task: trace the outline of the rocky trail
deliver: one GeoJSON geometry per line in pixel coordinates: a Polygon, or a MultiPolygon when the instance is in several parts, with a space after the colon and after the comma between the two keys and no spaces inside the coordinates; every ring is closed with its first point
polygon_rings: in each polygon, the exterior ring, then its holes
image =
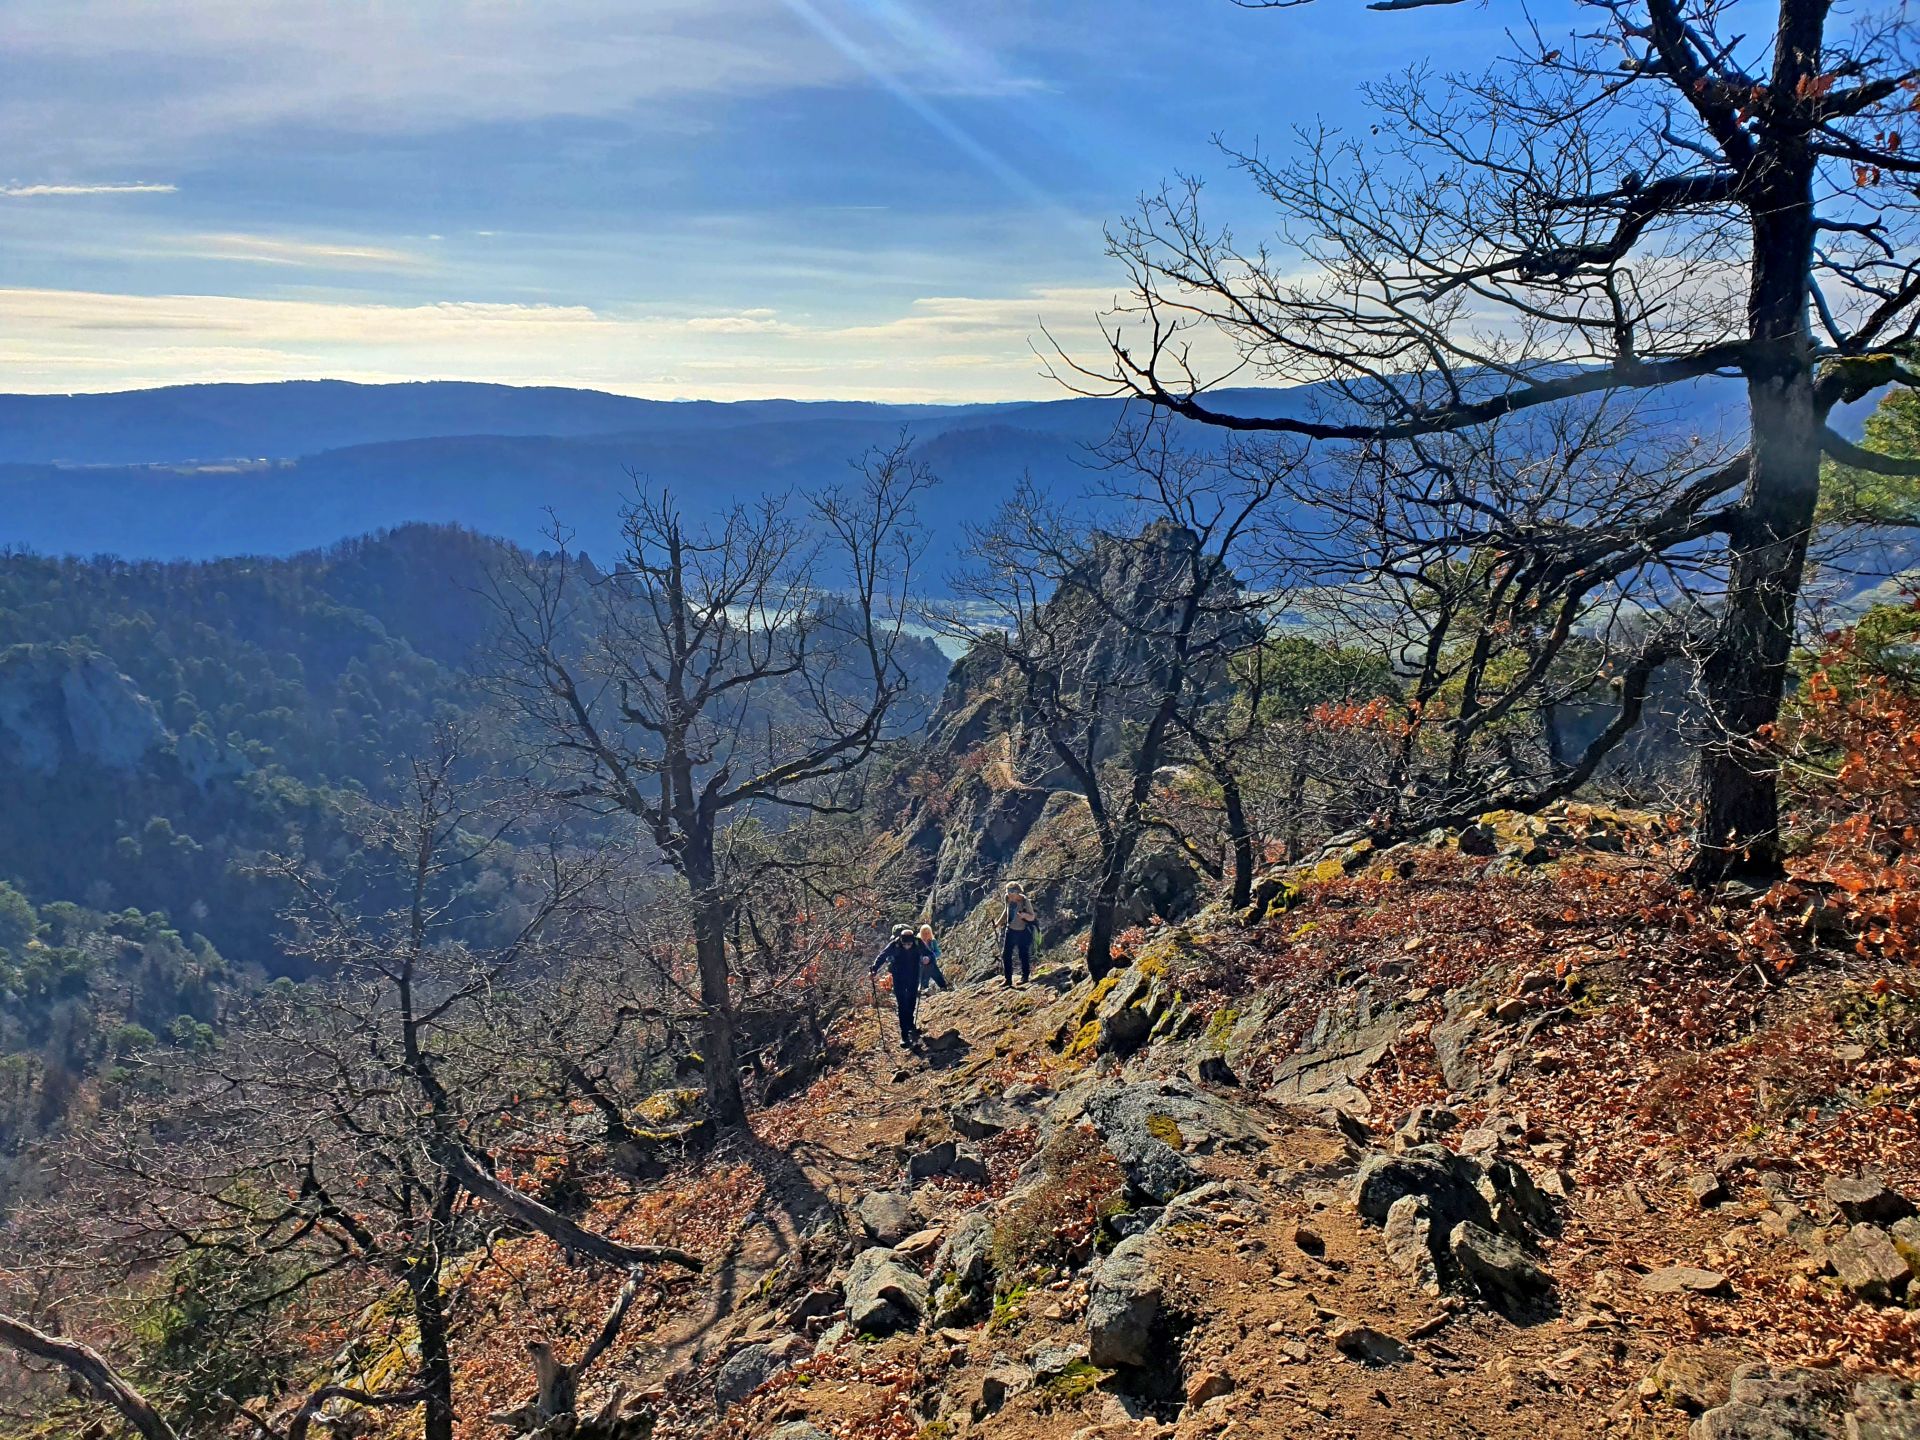
{"type": "MultiPolygon", "coordinates": [[[[1181,989],[1198,952],[1225,953],[1263,925],[1334,927],[1298,894],[1268,888],[1261,915],[1165,929],[1099,986],[1056,957],[1024,989],[966,980],[922,1003],[926,1049],[909,1055],[894,1038],[891,1008],[856,1013],[835,1038],[846,1058],[657,1191],[644,1234],[708,1234],[709,1273],[669,1285],[588,1389],[623,1388],[624,1417],[583,1435],[818,1440],[1316,1435],[1683,1436],[1712,1440],[1920,1436],[1914,1341],[1920,1246],[1907,1118],[1917,1069],[1905,1051],[1852,1044],[1833,1020],[1868,979],[1843,959],[1758,989],[1731,1037],[1681,1054],[1731,1067],[1759,1040],[1790,1035],[1802,1062],[1852,1067],[1840,1117],[1731,1146],[1706,1144],[1705,1118],[1732,1084],[1704,1067],[1687,1072],[1705,1090],[1660,1134],[1648,1104],[1588,1125],[1567,1097],[1626,1084],[1609,1026],[1657,1008],[1629,984],[1630,959],[1589,956],[1582,974],[1488,961],[1474,973],[1415,952],[1414,905],[1490,860],[1455,847],[1428,881],[1393,870],[1398,941],[1314,1002],[1307,1026],[1250,992],[1232,1007],[1181,989]]],[[[1473,889],[1530,884],[1555,908],[1569,879],[1474,872],[1473,889]]],[[[1648,1075],[1673,1069],[1641,1026],[1648,1075]]]]}

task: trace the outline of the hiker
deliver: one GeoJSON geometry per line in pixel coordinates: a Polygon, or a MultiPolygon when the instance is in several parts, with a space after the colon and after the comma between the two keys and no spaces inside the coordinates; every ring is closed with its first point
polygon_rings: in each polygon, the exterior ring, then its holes
{"type": "Polygon", "coordinates": [[[895,926],[892,938],[870,965],[870,978],[884,967],[889,968],[895,997],[903,1047],[912,1049],[918,1044],[919,1034],[915,1022],[915,1010],[919,994],[922,964],[925,948],[919,937],[909,925],[895,926]]]}
{"type": "Polygon", "coordinates": [[[919,929],[918,936],[925,950],[922,966],[921,979],[921,993],[936,985],[941,989],[950,991],[952,987],[939,966],[940,948],[931,924],[923,923],[919,929]]]}
{"type": "Polygon", "coordinates": [[[1006,890],[1006,911],[1003,921],[1003,987],[1011,987],[1013,983],[1013,962],[1015,954],[1019,955],[1021,984],[1026,984],[1029,978],[1034,927],[1037,918],[1029,900],[1018,883],[1009,883],[1006,890]]]}

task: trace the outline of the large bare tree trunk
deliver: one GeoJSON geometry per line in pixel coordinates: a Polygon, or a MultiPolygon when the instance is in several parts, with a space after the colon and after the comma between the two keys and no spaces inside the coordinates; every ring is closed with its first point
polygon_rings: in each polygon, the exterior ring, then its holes
{"type": "Polygon", "coordinates": [[[420,1358],[418,1377],[424,1395],[424,1440],[453,1440],[455,1415],[453,1400],[448,1316],[439,1276],[439,1252],[436,1244],[434,1252],[417,1260],[408,1272],[407,1282],[412,1298],[418,1336],[420,1358]]]}
{"type": "MultiPolygon", "coordinates": [[[[1781,708],[1793,638],[1795,611],[1819,489],[1823,417],[1815,399],[1808,287],[1816,230],[1812,200],[1813,160],[1804,135],[1797,146],[1784,144],[1751,205],[1754,259],[1749,298],[1749,324],[1759,350],[1747,367],[1752,442],[1748,489],[1731,536],[1734,551],[1726,604],[1702,677],[1714,729],[1701,758],[1701,816],[1693,878],[1708,881],[1741,874],[1765,878],[1778,873],[1781,860],[1777,774],[1763,737],[1781,708]]],[[[1785,4],[1776,83],[1791,86],[1818,57],[1822,6],[1785,4]]]]}
{"type": "Polygon", "coordinates": [[[703,1050],[704,1078],[710,1117],[720,1127],[733,1127],[745,1124],[746,1110],[740,1085],[736,1043],[736,1022],[731,1000],[725,937],[724,901],[714,886],[695,891],[695,936],[703,1019],[703,1050]]]}
{"type": "Polygon", "coordinates": [[[716,876],[711,816],[691,816],[682,828],[688,833],[681,863],[691,892],[695,946],[703,1019],[702,1059],[709,1116],[718,1127],[729,1128],[746,1124],[746,1108],[740,1084],[726,939],[726,898],[716,876]]]}

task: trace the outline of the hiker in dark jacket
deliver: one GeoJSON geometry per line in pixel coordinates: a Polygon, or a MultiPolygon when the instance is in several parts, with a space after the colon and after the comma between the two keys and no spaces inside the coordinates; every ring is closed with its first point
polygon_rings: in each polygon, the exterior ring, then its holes
{"type": "Polygon", "coordinates": [[[1033,934],[1037,918],[1031,904],[1018,883],[1009,883],[1006,892],[1006,907],[1003,919],[1003,985],[1009,987],[1013,985],[1013,963],[1016,953],[1020,961],[1021,984],[1028,982],[1032,952],[1033,934]]]}
{"type": "Polygon", "coordinates": [[[920,990],[922,964],[926,953],[925,947],[911,927],[902,924],[895,928],[892,938],[870,966],[870,975],[876,975],[884,967],[889,969],[897,1008],[902,1044],[911,1050],[918,1043],[919,1035],[915,1022],[915,1010],[920,990]]]}

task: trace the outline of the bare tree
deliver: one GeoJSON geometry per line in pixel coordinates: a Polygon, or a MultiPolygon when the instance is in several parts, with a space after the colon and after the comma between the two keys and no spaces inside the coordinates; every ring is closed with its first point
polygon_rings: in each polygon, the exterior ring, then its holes
{"type": "Polygon", "coordinates": [[[1554,38],[1524,27],[1512,36],[1514,55],[1482,76],[1439,80],[1422,69],[1367,90],[1381,118],[1366,138],[1307,131],[1293,156],[1233,155],[1281,214],[1276,243],[1248,249],[1202,220],[1197,185],[1167,188],[1110,237],[1135,294],[1114,320],[1106,362],[1062,366],[1079,386],[1132,396],[1212,427],[1366,445],[1444,435],[1580,396],[1675,386],[1707,376],[1737,377],[1748,399],[1742,457],[1708,477],[1686,476],[1638,522],[1605,537],[1619,554],[1685,547],[1707,533],[1725,538],[1727,573],[1701,681],[1718,736],[1702,752],[1697,876],[1778,867],[1778,803],[1763,734],[1780,706],[1823,453],[1872,472],[1913,468],[1842,439],[1827,422],[1833,407],[1905,375],[1920,316],[1911,89],[1916,80],[1912,25],[1902,11],[1837,38],[1828,0],[1783,0],[1772,23],[1755,33],[1725,0],[1582,0],[1590,31],[1554,38]],[[1208,387],[1241,368],[1292,381],[1325,381],[1337,399],[1320,414],[1240,414],[1209,403],[1208,387]],[[1225,337],[1234,358],[1210,373],[1192,347],[1197,331],[1225,337]]]}
{"type": "Polygon", "coordinates": [[[845,813],[859,809],[861,775],[870,758],[896,733],[910,685],[902,660],[909,587],[922,544],[914,519],[914,499],[933,480],[901,443],[867,458],[860,482],[796,504],[784,498],[730,507],[710,526],[690,524],[671,495],[639,498],[624,514],[625,550],[615,571],[587,582],[564,545],[495,585],[502,624],[498,689],[530,724],[560,793],[575,804],[635,817],[687,890],[703,1025],[702,1055],[710,1114],[722,1126],[744,1123],[728,931],[739,888],[725,845],[730,821],[768,812],[845,813]]]}
{"type": "Polygon", "coordinates": [[[1099,850],[1086,950],[1096,980],[1107,974],[1125,878],[1141,841],[1155,826],[1152,801],[1156,772],[1176,754],[1180,738],[1206,730],[1199,713],[1221,700],[1230,688],[1230,660],[1247,646],[1263,604],[1233,573],[1288,471],[1283,463],[1233,470],[1206,456],[1181,452],[1157,429],[1122,439],[1108,488],[1110,524],[1095,527],[1058,509],[1031,483],[1023,484],[995,522],[972,537],[975,567],[957,586],[960,602],[940,613],[943,625],[1012,677],[1017,711],[1040,743],[1025,748],[1020,763],[1052,774],[1085,798],[1099,850]]]}

